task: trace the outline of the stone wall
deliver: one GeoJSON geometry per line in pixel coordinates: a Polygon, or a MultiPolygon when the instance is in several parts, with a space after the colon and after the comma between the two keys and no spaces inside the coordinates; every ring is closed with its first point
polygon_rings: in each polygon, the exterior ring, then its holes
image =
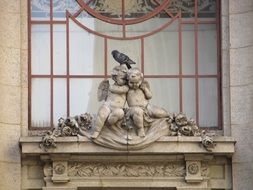
{"type": "Polygon", "coordinates": [[[248,190],[252,189],[253,183],[253,156],[252,152],[253,148],[253,139],[252,141],[253,128],[252,124],[253,118],[253,0],[241,0],[240,2],[237,0],[229,0],[229,13],[230,35],[230,82],[231,104],[231,134],[236,140],[236,152],[233,158],[233,184],[234,190],[248,190]]]}
{"type": "Polygon", "coordinates": [[[0,182],[0,189],[12,190],[16,190],[20,189],[21,183],[21,164],[19,144],[21,121],[21,71],[21,66],[20,62],[21,56],[21,7],[21,1],[13,0],[2,0],[0,4],[0,92],[1,90],[0,97],[1,102],[0,107],[0,137],[1,141],[0,152],[0,169],[1,173],[0,182]]]}

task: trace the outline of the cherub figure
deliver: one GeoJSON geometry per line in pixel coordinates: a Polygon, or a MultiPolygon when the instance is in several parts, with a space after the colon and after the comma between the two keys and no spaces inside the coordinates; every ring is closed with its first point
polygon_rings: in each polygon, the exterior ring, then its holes
{"type": "Polygon", "coordinates": [[[114,67],[112,72],[111,75],[115,83],[112,85],[110,85],[108,80],[105,80],[100,83],[98,91],[98,97],[99,101],[106,100],[103,104],[99,109],[96,120],[95,121],[95,130],[91,137],[95,139],[99,136],[100,132],[105,124],[112,125],[118,124],[124,117],[124,113],[123,109],[125,105],[126,101],[126,95],[129,89],[128,85],[127,84],[127,72],[128,70],[126,65],[125,64],[121,64],[121,65],[114,67]]]}
{"type": "Polygon", "coordinates": [[[128,110],[127,116],[131,118],[136,128],[137,126],[137,132],[138,136],[143,137],[145,137],[144,124],[144,120],[145,114],[152,118],[163,118],[170,117],[170,114],[164,109],[150,104],[149,101],[152,97],[152,95],[149,84],[147,81],[143,80],[143,75],[139,69],[137,68],[131,68],[130,70],[129,68],[127,75],[129,90],[127,94],[127,101],[129,108],[129,112],[128,110]]]}

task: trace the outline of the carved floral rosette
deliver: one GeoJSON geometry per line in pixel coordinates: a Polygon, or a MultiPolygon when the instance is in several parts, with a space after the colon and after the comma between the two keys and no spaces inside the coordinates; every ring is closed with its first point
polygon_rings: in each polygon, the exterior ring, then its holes
{"type": "MultiPolygon", "coordinates": [[[[67,117],[66,119],[62,118],[59,119],[58,127],[52,131],[48,131],[44,136],[40,145],[46,152],[50,148],[56,148],[56,144],[55,141],[57,137],[72,136],[78,136],[78,135],[90,137],[93,129],[92,128],[94,121],[93,117],[89,113],[85,113],[74,117],[67,117]]],[[[174,114],[170,117],[166,119],[167,124],[169,133],[165,136],[198,136],[202,137],[202,145],[206,150],[211,151],[216,145],[211,137],[207,135],[205,130],[200,130],[196,123],[193,119],[188,119],[184,113],[180,113],[178,114],[174,114]]],[[[127,127],[126,126],[122,126],[122,130],[127,127]]],[[[116,150],[118,148],[115,146],[116,150]]]]}
{"type": "Polygon", "coordinates": [[[67,117],[66,119],[62,118],[59,119],[57,128],[55,128],[51,131],[47,131],[45,135],[44,135],[42,139],[42,144],[41,142],[40,147],[47,151],[47,149],[52,148],[56,148],[56,144],[55,141],[57,137],[72,136],[76,136],[80,133],[81,129],[82,131],[86,131],[90,129],[92,125],[92,117],[89,113],[85,113],[85,114],[78,115],[74,117],[67,117]]]}

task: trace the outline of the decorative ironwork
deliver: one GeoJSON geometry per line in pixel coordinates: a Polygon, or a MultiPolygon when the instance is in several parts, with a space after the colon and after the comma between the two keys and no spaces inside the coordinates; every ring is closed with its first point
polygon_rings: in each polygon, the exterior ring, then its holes
{"type": "MultiPolygon", "coordinates": [[[[159,75],[155,74],[149,75],[144,74],[146,78],[175,78],[179,80],[179,107],[180,112],[184,110],[183,103],[183,77],[188,78],[195,79],[195,93],[198,97],[199,91],[199,84],[200,78],[208,78],[217,79],[217,85],[221,84],[219,74],[207,75],[208,74],[201,75],[198,70],[198,24],[211,24],[217,26],[217,44],[219,44],[219,30],[218,5],[218,1],[214,0],[170,0],[166,8],[159,9],[165,0],[125,0],[121,1],[109,0],[81,0],[93,10],[97,12],[97,19],[101,20],[100,16],[108,16],[106,20],[118,20],[118,23],[112,23],[122,27],[122,36],[110,36],[97,31],[93,31],[74,20],[82,13],[86,17],[91,16],[78,3],[79,0],[30,0],[31,16],[29,22],[29,32],[31,37],[31,26],[34,24],[46,24],[50,25],[50,52],[52,57],[54,55],[54,25],[58,24],[66,26],[66,66],[68,69],[70,65],[69,56],[69,34],[70,32],[69,27],[70,20],[74,21],[77,25],[91,34],[104,38],[104,66],[105,73],[100,75],[71,75],[68,70],[66,74],[60,75],[55,75],[52,69],[48,75],[37,75],[32,73],[31,64],[31,55],[29,55],[29,105],[32,105],[31,100],[31,84],[32,78],[45,78],[50,79],[51,90],[50,95],[50,118],[46,126],[53,128],[54,112],[54,103],[53,94],[54,88],[53,84],[54,78],[62,78],[66,79],[66,96],[67,108],[66,115],[70,116],[70,78],[108,78],[108,67],[107,58],[108,46],[107,42],[112,39],[117,40],[130,40],[139,39],[141,46],[141,68],[143,71],[145,66],[144,59],[144,55],[145,51],[144,46],[146,38],[161,31],[166,28],[175,21],[178,21],[179,47],[179,73],[176,75],[159,75]],[[195,62],[195,73],[188,75],[184,74],[182,70],[183,65],[182,60],[182,28],[184,24],[190,24],[194,26],[195,62]],[[157,17],[169,17],[168,22],[161,26],[157,27],[152,31],[140,36],[127,36],[126,31],[126,25],[131,24],[136,24],[147,20],[156,16],[157,17]],[[61,14],[64,14],[65,20],[57,20],[61,14]],[[124,8],[122,7],[118,10],[120,2],[125,2],[124,8]],[[154,12],[156,13],[149,17],[147,14],[154,12]],[[38,20],[33,18],[34,15],[41,18],[38,20]],[[184,18],[194,17],[194,18],[184,20],[184,18]],[[203,21],[201,17],[209,18],[203,21]],[[66,9],[69,13],[65,15],[66,9]],[[47,19],[43,19],[46,15],[47,19]],[[196,1],[198,4],[196,7],[196,1]]],[[[199,124],[199,105],[200,99],[196,97],[195,105],[196,117],[196,123],[199,124]]],[[[191,135],[186,126],[179,129],[181,130],[176,129],[176,134],[191,135]]],[[[40,129],[36,125],[32,125],[31,106],[29,108],[29,127],[35,129],[40,129]]],[[[72,131],[67,126],[62,132],[63,135],[75,134],[77,133],[72,131]]],[[[220,63],[218,54],[217,59],[217,73],[219,73],[220,63]]],[[[218,93],[218,105],[220,105],[220,89],[218,85],[217,95],[218,93]]],[[[220,113],[218,113],[218,126],[221,127],[220,113]]],[[[54,58],[51,58],[50,65],[54,69],[54,58]]],[[[29,51],[31,54],[31,39],[29,42],[29,51]]],[[[208,144],[208,139],[202,142],[208,144]]],[[[45,129],[39,124],[41,129],[45,129]]],[[[219,108],[216,112],[220,112],[219,108]]],[[[219,55],[219,46],[218,48],[218,52],[219,55]]]]}

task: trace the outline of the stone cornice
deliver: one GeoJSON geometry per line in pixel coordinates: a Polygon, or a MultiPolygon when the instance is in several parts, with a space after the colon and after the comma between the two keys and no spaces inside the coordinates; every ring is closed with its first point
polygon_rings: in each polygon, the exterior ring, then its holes
{"type": "Polygon", "coordinates": [[[85,137],[60,137],[56,139],[57,148],[51,148],[46,151],[40,148],[40,144],[42,140],[42,137],[20,137],[20,144],[22,148],[22,153],[27,155],[32,154],[56,154],[60,153],[69,154],[105,154],[103,153],[112,154],[168,154],[190,154],[195,153],[219,155],[224,155],[231,156],[235,151],[234,147],[235,141],[232,137],[220,136],[213,138],[216,145],[211,152],[204,149],[201,143],[201,137],[163,137],[151,145],[143,149],[139,150],[129,150],[127,145],[125,150],[116,150],[100,146],[95,144],[85,137]]]}

